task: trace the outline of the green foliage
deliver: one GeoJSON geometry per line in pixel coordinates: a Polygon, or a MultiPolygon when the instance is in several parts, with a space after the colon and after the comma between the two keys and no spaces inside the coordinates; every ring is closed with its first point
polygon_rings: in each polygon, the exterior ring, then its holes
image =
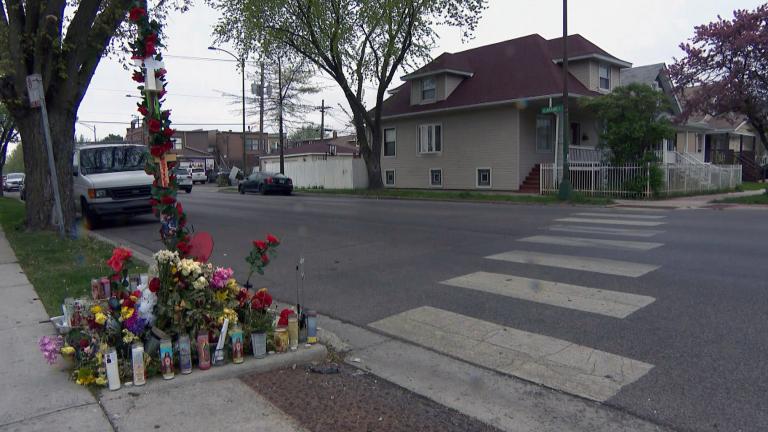
{"type": "Polygon", "coordinates": [[[23,151],[22,145],[18,144],[8,155],[5,164],[2,169],[3,174],[6,174],[14,172],[25,172],[24,162],[23,151]]]}
{"type": "Polygon", "coordinates": [[[308,123],[295,130],[289,135],[288,139],[291,141],[301,141],[314,139],[318,139],[320,136],[320,125],[313,123],[308,123]]]}
{"type": "Polygon", "coordinates": [[[640,163],[646,153],[665,139],[673,139],[674,131],[669,120],[666,115],[669,111],[669,103],[663,93],[657,91],[646,85],[634,83],[627,86],[616,88],[611,94],[586,100],[582,103],[585,108],[593,112],[606,127],[601,135],[601,146],[610,150],[612,163],[617,166],[640,163]]]}
{"type": "Polygon", "coordinates": [[[115,134],[110,133],[105,137],[101,139],[101,142],[106,143],[122,143],[124,140],[122,136],[115,134]]]}

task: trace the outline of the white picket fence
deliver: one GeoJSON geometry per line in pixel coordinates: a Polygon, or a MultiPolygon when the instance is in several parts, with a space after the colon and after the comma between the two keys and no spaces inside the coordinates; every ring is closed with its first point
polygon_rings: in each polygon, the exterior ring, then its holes
{"type": "MultiPolygon", "coordinates": [[[[345,189],[354,189],[367,188],[368,180],[366,168],[362,159],[349,157],[331,157],[320,160],[307,160],[296,158],[286,158],[284,166],[284,174],[291,178],[295,187],[306,188],[345,189]]],[[[264,172],[279,172],[279,160],[270,160],[262,163],[264,172]]]]}
{"type": "MultiPolygon", "coordinates": [[[[643,197],[651,197],[653,192],[648,181],[650,169],[650,165],[634,165],[616,166],[600,163],[579,162],[570,164],[569,177],[574,191],[588,196],[643,197]],[[628,188],[633,182],[635,187],[628,188]],[[642,181],[646,184],[635,184],[642,181]]],[[[742,182],[741,165],[679,164],[661,164],[657,167],[662,170],[664,180],[661,190],[661,195],[696,193],[729,189],[733,189],[742,182]]],[[[540,194],[555,194],[559,188],[559,180],[562,176],[562,166],[556,167],[551,164],[541,164],[540,181],[540,194]]]]}

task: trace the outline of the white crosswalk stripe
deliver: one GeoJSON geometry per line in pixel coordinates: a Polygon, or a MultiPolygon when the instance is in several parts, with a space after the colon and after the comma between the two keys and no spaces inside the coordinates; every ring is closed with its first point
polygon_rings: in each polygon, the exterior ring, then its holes
{"type": "Polygon", "coordinates": [[[369,324],[374,328],[398,337],[475,364],[599,402],[603,402],[616,394],[626,385],[636,381],[652,369],[654,365],[555,338],[500,325],[432,307],[423,306],[369,324]]]}
{"type": "Polygon", "coordinates": [[[526,278],[503,274],[483,272],[477,272],[440,282],[445,285],[475,290],[544,304],[619,318],[624,318],[655,301],[653,297],[547,281],[526,278]]]}
{"type": "Polygon", "coordinates": [[[576,233],[587,234],[614,235],[616,236],[639,237],[651,237],[666,232],[661,230],[651,230],[627,228],[618,228],[580,225],[553,225],[547,229],[551,231],[576,233]]]}
{"type": "Polygon", "coordinates": [[[608,219],[567,217],[565,218],[556,219],[557,222],[582,223],[597,224],[618,225],[641,226],[648,226],[650,227],[663,225],[667,222],[636,220],[608,219]]]}
{"type": "Polygon", "coordinates": [[[566,255],[561,255],[515,250],[485,257],[489,259],[511,262],[526,264],[531,264],[592,272],[606,274],[630,277],[639,277],[652,271],[656,270],[659,266],[607,259],[587,257],[581,257],[566,255]]]}
{"type": "Polygon", "coordinates": [[[517,241],[532,243],[579,247],[592,247],[608,249],[612,249],[636,251],[646,251],[663,246],[663,243],[619,240],[594,239],[579,237],[537,235],[520,239],[517,241]]]}
{"type": "Polygon", "coordinates": [[[604,212],[600,213],[591,213],[585,212],[583,213],[574,213],[573,216],[590,217],[620,218],[635,219],[646,219],[650,220],[661,219],[666,218],[666,216],[658,215],[633,214],[615,213],[604,212]]]}

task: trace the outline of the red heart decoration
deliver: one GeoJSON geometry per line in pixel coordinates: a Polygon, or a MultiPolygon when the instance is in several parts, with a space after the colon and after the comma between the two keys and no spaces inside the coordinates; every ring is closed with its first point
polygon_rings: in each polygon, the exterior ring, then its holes
{"type": "Polygon", "coordinates": [[[214,243],[212,236],[206,232],[196,232],[189,242],[190,248],[189,256],[200,262],[206,263],[212,254],[214,243]]]}

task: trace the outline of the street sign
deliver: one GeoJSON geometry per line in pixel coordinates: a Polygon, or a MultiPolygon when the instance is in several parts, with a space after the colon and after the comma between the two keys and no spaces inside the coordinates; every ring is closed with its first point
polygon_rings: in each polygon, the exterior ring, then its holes
{"type": "Polygon", "coordinates": [[[42,92],[42,78],[40,74],[35,74],[27,76],[26,80],[28,93],[30,102],[30,106],[33,108],[41,108],[42,92]]]}
{"type": "Polygon", "coordinates": [[[563,111],[563,109],[562,105],[558,105],[550,107],[545,107],[541,109],[541,114],[548,114],[559,113],[563,111]]]}

